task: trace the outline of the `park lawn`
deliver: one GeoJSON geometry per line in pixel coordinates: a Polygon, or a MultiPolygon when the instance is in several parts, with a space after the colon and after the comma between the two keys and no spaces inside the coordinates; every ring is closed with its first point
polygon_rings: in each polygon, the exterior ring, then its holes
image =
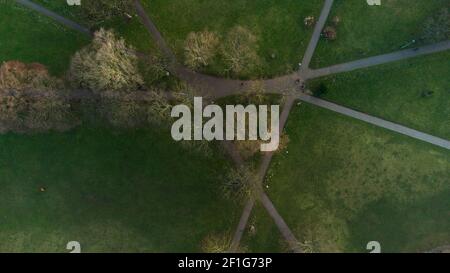
{"type": "Polygon", "coordinates": [[[6,61],[13,60],[17,60],[28,63],[33,62],[38,62],[47,66],[52,74],[62,75],[68,68],[72,54],[81,47],[88,43],[89,39],[85,36],[74,31],[66,28],[56,23],[52,20],[37,13],[12,2],[2,3],[0,10],[0,48],[0,63],[6,61]]]}
{"type": "MultiPolygon", "coordinates": [[[[423,251],[450,243],[450,185],[449,177],[450,163],[450,151],[401,135],[304,103],[294,108],[287,125],[287,132],[291,140],[287,152],[276,156],[268,173],[269,195],[277,209],[294,233],[300,242],[311,241],[315,252],[368,252],[365,245],[370,241],[380,241],[383,252],[396,252],[423,251]]],[[[259,231],[270,236],[270,231],[259,231]]],[[[267,237],[266,242],[274,239],[267,237]]]]}
{"type": "MultiPolygon", "coordinates": [[[[105,22],[100,26],[106,29],[114,29],[119,36],[124,38],[127,43],[134,46],[138,50],[142,52],[149,53],[154,52],[156,48],[155,44],[151,37],[136,15],[129,21],[128,21],[123,18],[118,18],[105,22]]],[[[66,0],[54,0],[50,1],[44,0],[32,0],[35,2],[58,14],[87,27],[89,26],[83,19],[81,14],[82,10],[79,6],[71,6],[67,5],[66,0]]]]}
{"type": "Polygon", "coordinates": [[[49,133],[37,135],[19,135],[9,134],[0,136],[0,213],[1,217],[0,252],[67,252],[66,245],[68,241],[80,241],[83,252],[201,252],[201,241],[209,234],[232,233],[238,221],[240,206],[220,196],[220,179],[230,164],[221,153],[215,152],[209,157],[188,151],[172,141],[169,132],[158,132],[150,130],[128,131],[115,131],[108,129],[83,127],[69,133],[49,133]],[[41,186],[45,188],[45,192],[40,191],[41,186]]]}
{"type": "Polygon", "coordinates": [[[414,46],[420,45],[424,42],[419,41],[424,23],[428,17],[432,16],[444,7],[449,5],[449,0],[432,0],[422,1],[400,0],[382,0],[381,6],[369,6],[365,0],[335,0],[327,25],[332,25],[332,21],[333,17],[338,16],[341,21],[337,27],[337,40],[333,41],[328,41],[324,39],[320,40],[311,63],[311,67],[315,68],[328,66],[334,64],[346,62],[399,50],[413,40],[417,41],[414,46]]]}
{"type": "Polygon", "coordinates": [[[444,138],[450,139],[450,62],[446,61],[450,59],[450,51],[448,51],[379,66],[317,79],[310,82],[310,86],[313,90],[322,84],[327,87],[327,91],[322,97],[333,102],[392,121],[402,124],[411,128],[444,138]],[[426,92],[433,92],[427,97],[426,92]]]}
{"type": "Polygon", "coordinates": [[[248,253],[281,253],[290,251],[287,244],[276,225],[261,203],[257,202],[253,209],[241,241],[240,245],[243,250],[248,253]],[[255,230],[250,230],[252,225],[255,230]]]}
{"type": "MultiPolygon", "coordinates": [[[[268,77],[288,73],[298,68],[298,64],[301,60],[308,44],[313,28],[308,29],[303,25],[304,18],[311,15],[318,18],[324,1],[273,0],[260,1],[248,0],[221,1],[211,0],[175,0],[171,1],[161,0],[150,1],[144,0],[143,4],[168,43],[173,49],[179,60],[183,60],[184,41],[190,32],[207,30],[215,32],[223,38],[230,29],[237,25],[244,26],[250,30],[258,37],[259,55],[263,61],[260,68],[239,76],[246,78],[268,77]],[[271,58],[274,53],[276,58],[271,58]]],[[[217,57],[211,65],[203,69],[203,72],[219,75],[226,76],[224,63],[217,57]]]]}

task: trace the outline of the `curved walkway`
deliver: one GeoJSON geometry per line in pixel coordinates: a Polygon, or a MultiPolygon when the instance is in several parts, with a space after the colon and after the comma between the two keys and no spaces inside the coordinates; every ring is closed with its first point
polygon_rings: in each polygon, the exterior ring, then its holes
{"type": "MultiPolygon", "coordinates": [[[[355,61],[350,62],[314,70],[307,68],[310,61],[314,53],[313,49],[317,44],[310,44],[305,53],[303,60],[303,68],[301,71],[271,79],[263,80],[268,93],[273,93],[284,94],[285,91],[298,87],[297,81],[300,77],[306,80],[368,67],[434,53],[445,51],[450,49],[450,40],[435,44],[412,49],[408,49],[355,61]]],[[[143,23],[161,50],[171,61],[170,70],[174,75],[198,88],[202,95],[208,95],[215,99],[242,93],[248,91],[248,85],[255,81],[245,81],[222,78],[195,72],[179,64],[176,60],[175,56],[156,27],[146,13],[139,0],[135,0],[136,10],[143,23]]],[[[73,21],[63,17],[29,0],[16,0],[16,2],[34,10],[44,15],[52,18],[62,24],[87,35],[91,36],[92,34],[88,28],[84,27],[73,21]]],[[[332,7],[333,0],[326,0],[324,10],[332,7]]],[[[314,33],[312,38],[320,37],[321,28],[317,28],[314,33]]],[[[327,16],[321,15],[318,24],[323,20],[326,21],[327,16]]]]}

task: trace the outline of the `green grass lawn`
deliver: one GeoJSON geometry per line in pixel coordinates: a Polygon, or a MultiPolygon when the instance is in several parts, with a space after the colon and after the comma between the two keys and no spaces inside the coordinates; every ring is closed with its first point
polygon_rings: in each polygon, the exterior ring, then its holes
{"type": "MultiPolygon", "coordinates": [[[[232,28],[237,25],[241,25],[251,30],[258,38],[259,54],[263,61],[262,68],[251,72],[250,77],[266,77],[281,74],[285,74],[297,68],[309,41],[312,30],[305,27],[303,22],[304,18],[310,15],[318,17],[324,1],[272,0],[259,1],[247,0],[221,1],[209,0],[178,0],[174,1],[158,0],[153,1],[143,0],[143,4],[168,43],[172,46],[179,59],[183,60],[183,52],[184,42],[188,34],[193,31],[202,31],[206,29],[216,32],[223,37],[232,28]],[[270,57],[275,53],[275,58],[270,57]]],[[[213,64],[205,68],[204,72],[222,75],[224,74],[224,65],[217,59],[213,64]]]]}
{"type": "MultiPolygon", "coordinates": [[[[449,0],[432,0],[422,1],[400,0],[383,0],[381,6],[369,6],[365,0],[336,0],[329,18],[329,26],[333,17],[338,16],[341,20],[337,27],[337,40],[329,42],[321,38],[312,61],[311,66],[315,68],[346,62],[375,55],[387,53],[398,50],[403,46],[414,39],[418,40],[421,36],[422,28],[425,21],[429,16],[433,16],[436,12],[445,6],[449,6],[449,0]]],[[[419,40],[416,44],[420,44],[419,40]]]]}
{"type": "Polygon", "coordinates": [[[22,7],[11,2],[6,2],[1,4],[0,13],[0,62],[12,60],[18,60],[24,62],[38,62],[46,65],[52,74],[61,75],[66,71],[69,65],[70,59],[73,53],[88,42],[88,38],[83,35],[59,25],[49,18],[41,16],[35,12],[22,7]]]}
{"type": "Polygon", "coordinates": [[[241,208],[220,196],[220,179],[229,164],[219,152],[209,158],[190,152],[173,143],[168,132],[140,131],[119,132],[98,128],[82,128],[68,133],[51,133],[27,136],[11,134],[0,136],[0,213],[1,217],[0,252],[68,252],[65,248],[68,241],[80,241],[83,252],[200,252],[201,241],[209,234],[232,232],[236,226],[241,208]],[[46,187],[46,192],[40,192],[40,187],[46,187]]]}
{"type": "Polygon", "coordinates": [[[262,205],[258,201],[253,209],[252,213],[250,217],[244,234],[241,240],[241,245],[247,253],[280,253],[287,252],[289,248],[288,248],[287,244],[273,220],[262,205]]]}
{"type": "MultiPolygon", "coordinates": [[[[446,150],[339,115],[304,103],[294,109],[288,121],[287,131],[291,140],[288,149],[288,153],[277,155],[272,163],[267,182],[270,186],[268,193],[278,210],[300,241],[312,241],[316,251],[344,251],[367,252],[366,245],[369,241],[380,241],[383,252],[422,251],[450,243],[450,183],[449,179],[450,161],[450,152],[446,150]]],[[[274,236],[270,231],[264,230],[259,233],[268,236],[274,236]]],[[[273,238],[263,238],[268,242],[273,238]]]]}
{"type": "MultiPolygon", "coordinates": [[[[128,43],[134,46],[139,51],[148,53],[152,52],[156,49],[155,44],[145,28],[141,23],[138,17],[136,16],[129,21],[127,21],[123,18],[118,18],[104,23],[100,26],[106,29],[114,29],[119,36],[124,38],[128,43]]],[[[87,26],[81,15],[82,10],[79,6],[68,6],[66,0],[32,0],[35,2],[53,11],[82,25],[87,26]]]]}
{"type": "Polygon", "coordinates": [[[329,89],[323,97],[328,100],[402,124],[450,140],[450,62],[444,60],[450,59],[450,51],[441,53],[425,56],[379,66],[318,79],[309,83],[311,88],[316,88],[319,84],[323,84],[329,89]],[[428,91],[433,93],[429,96],[425,95],[428,91]]]}

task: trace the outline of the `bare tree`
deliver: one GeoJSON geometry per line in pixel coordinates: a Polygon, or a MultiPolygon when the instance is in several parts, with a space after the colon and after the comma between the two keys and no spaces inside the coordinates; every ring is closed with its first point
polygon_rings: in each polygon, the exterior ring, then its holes
{"type": "Polygon", "coordinates": [[[242,166],[238,168],[232,168],[227,174],[224,179],[223,186],[223,191],[226,197],[235,199],[239,201],[243,201],[248,199],[250,197],[257,198],[261,192],[261,189],[258,176],[250,167],[242,166]]]}
{"type": "Polygon", "coordinates": [[[0,68],[0,132],[12,131],[15,132],[27,132],[44,131],[52,129],[57,130],[66,130],[77,123],[70,111],[70,105],[67,101],[67,98],[62,81],[54,77],[50,76],[46,67],[40,64],[26,64],[16,61],[11,61],[2,64],[0,68]]]}
{"type": "Polygon", "coordinates": [[[100,108],[102,116],[106,118],[111,125],[124,128],[133,128],[144,127],[150,125],[155,126],[160,126],[169,124],[170,118],[171,105],[163,91],[156,89],[150,89],[152,90],[133,92],[107,91],[101,94],[100,108]]]}
{"type": "Polygon", "coordinates": [[[230,30],[223,45],[222,46],[221,51],[225,62],[227,66],[227,70],[231,72],[236,74],[247,73],[259,65],[261,61],[257,53],[257,40],[256,36],[251,33],[248,29],[241,26],[237,26],[230,30]]]}
{"type": "Polygon", "coordinates": [[[98,26],[114,18],[119,17],[128,18],[134,14],[134,8],[132,0],[83,0],[81,7],[81,14],[85,21],[87,23],[91,26],[94,27],[98,26]]]}
{"type": "Polygon", "coordinates": [[[125,42],[122,38],[118,39],[113,32],[101,29],[95,33],[92,43],[75,54],[72,60],[69,75],[70,80],[76,87],[89,89],[96,93],[100,93],[104,91],[133,91],[139,88],[143,84],[143,80],[139,72],[137,58],[132,47],[127,46],[125,42]]]}
{"type": "Polygon", "coordinates": [[[337,31],[335,27],[331,26],[326,26],[328,27],[325,27],[322,33],[324,37],[328,40],[332,41],[337,39],[337,31]]]}
{"type": "Polygon", "coordinates": [[[200,67],[209,65],[210,60],[214,57],[217,52],[217,48],[219,44],[219,39],[215,33],[206,30],[201,32],[193,32],[189,33],[185,42],[184,50],[185,52],[185,64],[191,68],[196,69],[200,67]]]}

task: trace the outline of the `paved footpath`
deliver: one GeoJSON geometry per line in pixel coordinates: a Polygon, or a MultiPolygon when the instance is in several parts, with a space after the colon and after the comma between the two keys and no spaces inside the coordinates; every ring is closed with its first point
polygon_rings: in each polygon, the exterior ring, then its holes
{"type": "Polygon", "coordinates": [[[345,72],[352,71],[358,69],[365,68],[378,65],[392,62],[406,59],[429,54],[445,51],[450,49],[450,41],[442,42],[430,45],[403,50],[391,53],[367,58],[359,60],[341,64],[335,65],[328,67],[320,69],[312,70],[307,71],[305,76],[309,79],[345,72]]]}
{"type": "Polygon", "coordinates": [[[89,29],[78,24],[73,21],[59,15],[31,1],[27,0],[16,0],[16,2],[20,4],[38,12],[53,19],[62,24],[68,27],[85,34],[89,36],[91,36],[91,32],[89,29]]]}
{"type": "Polygon", "coordinates": [[[333,5],[334,0],[326,0],[322,9],[321,14],[318,21],[317,22],[312,36],[302,61],[302,67],[307,68],[308,68],[318,43],[321,36],[322,31],[327,21],[330,12],[333,5]]]}
{"type": "Polygon", "coordinates": [[[300,94],[296,97],[301,100],[314,105],[339,113],[374,125],[411,137],[446,149],[450,150],[450,141],[427,134],[404,126],[388,121],[360,112],[338,105],[334,103],[323,100],[315,97],[304,94],[300,94]]]}
{"type": "MultiPolygon", "coordinates": [[[[260,197],[260,200],[267,211],[271,217],[274,221],[280,232],[288,244],[291,250],[295,252],[302,252],[299,248],[299,244],[295,236],[288,226],[271,201],[264,191],[263,192],[260,197]]],[[[287,122],[288,117],[296,99],[296,96],[289,96],[284,104],[282,113],[280,115],[280,134],[281,134],[287,122]]],[[[261,185],[264,181],[265,178],[274,154],[274,152],[268,152],[264,154],[258,173],[261,185]]]]}

